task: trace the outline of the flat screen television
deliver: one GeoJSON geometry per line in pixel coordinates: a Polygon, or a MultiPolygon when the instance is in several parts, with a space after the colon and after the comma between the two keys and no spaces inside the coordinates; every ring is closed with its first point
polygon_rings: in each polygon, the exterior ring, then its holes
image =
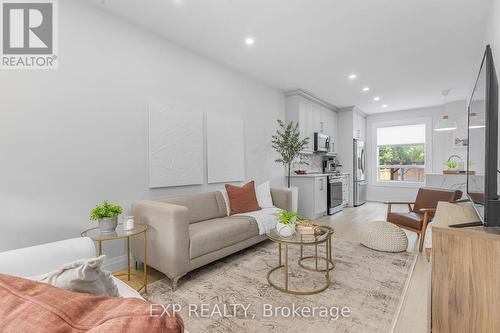
{"type": "Polygon", "coordinates": [[[479,72],[468,107],[467,182],[467,195],[479,217],[480,223],[486,226],[500,226],[499,178],[499,151],[498,130],[499,126],[498,111],[498,83],[491,49],[489,44],[486,48],[479,72]]]}

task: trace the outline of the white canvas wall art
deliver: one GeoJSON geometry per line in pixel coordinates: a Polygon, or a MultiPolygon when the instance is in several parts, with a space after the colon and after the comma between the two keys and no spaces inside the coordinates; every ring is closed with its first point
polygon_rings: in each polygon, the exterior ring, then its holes
{"type": "Polygon", "coordinates": [[[149,102],[148,108],[149,116],[149,188],[204,184],[204,117],[202,112],[182,110],[149,102]]]}

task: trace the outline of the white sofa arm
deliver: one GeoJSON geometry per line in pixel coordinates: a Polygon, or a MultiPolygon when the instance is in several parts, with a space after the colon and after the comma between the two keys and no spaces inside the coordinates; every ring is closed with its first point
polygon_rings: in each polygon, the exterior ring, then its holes
{"type": "Polygon", "coordinates": [[[4,252],[0,252],[0,273],[23,277],[28,277],[45,273],[56,270],[62,265],[78,259],[93,257],[97,254],[95,248],[93,241],[89,238],[85,237],[80,237],[71,239],[38,245],[4,252]]]}

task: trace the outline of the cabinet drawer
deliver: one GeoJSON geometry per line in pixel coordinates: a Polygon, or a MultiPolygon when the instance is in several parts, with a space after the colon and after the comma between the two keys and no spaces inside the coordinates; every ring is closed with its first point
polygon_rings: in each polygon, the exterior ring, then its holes
{"type": "Polygon", "coordinates": [[[314,212],[317,216],[318,215],[326,213],[327,209],[327,188],[328,186],[327,177],[316,177],[315,180],[314,206],[314,212]]]}

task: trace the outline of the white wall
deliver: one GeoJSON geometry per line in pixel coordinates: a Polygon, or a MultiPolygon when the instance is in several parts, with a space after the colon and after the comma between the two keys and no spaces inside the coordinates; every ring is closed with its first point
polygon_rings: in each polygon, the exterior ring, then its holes
{"type": "Polygon", "coordinates": [[[492,8],[489,15],[486,34],[485,43],[491,45],[497,72],[497,76],[500,77],[500,1],[492,1],[492,8]]]}
{"type": "MultiPolygon", "coordinates": [[[[491,45],[495,66],[496,66],[497,76],[500,80],[500,1],[496,0],[497,1],[492,1],[492,7],[488,21],[487,29],[486,34],[486,43],[491,45]]],[[[500,169],[500,144],[498,147],[498,165],[500,169]]],[[[498,176],[498,184],[500,184],[500,173],[498,176]]],[[[499,120],[499,129],[500,127],[500,118],[499,120]]]]}
{"type": "MultiPolygon", "coordinates": [[[[403,120],[416,118],[425,119],[432,119],[432,126],[439,120],[443,113],[443,106],[432,107],[376,114],[367,116],[367,151],[368,179],[369,183],[367,196],[369,201],[406,200],[414,200],[418,189],[419,188],[407,186],[409,187],[383,185],[376,184],[376,141],[374,129],[374,124],[382,122],[397,122],[403,120]]],[[[432,143],[427,148],[427,153],[430,154],[430,167],[425,171],[428,173],[442,173],[443,167],[443,163],[453,154],[460,156],[466,162],[466,148],[453,148],[453,132],[435,132],[432,127],[431,131],[431,137],[432,143]]],[[[446,109],[451,121],[456,121],[460,130],[464,130],[468,127],[466,123],[467,119],[466,103],[464,99],[463,101],[452,102],[447,104],[446,109]]]]}
{"type": "MultiPolygon", "coordinates": [[[[79,236],[81,230],[96,225],[88,222],[88,211],[104,198],[119,203],[128,209],[133,202],[140,199],[185,193],[199,192],[221,187],[221,184],[148,190],[147,166],[147,101],[152,100],[190,110],[197,110],[241,117],[245,122],[246,177],[260,182],[269,179],[276,185],[284,185],[284,172],[282,167],[274,163],[275,156],[270,144],[270,138],[274,131],[277,118],[284,118],[284,97],[282,92],[258,82],[185,50],[108,14],[83,1],[67,0],[59,1],[60,53],[59,69],[51,71],[1,71],[0,77],[0,251],[40,243],[79,236]]],[[[123,256],[122,248],[118,247],[112,251],[123,256]]]]}

